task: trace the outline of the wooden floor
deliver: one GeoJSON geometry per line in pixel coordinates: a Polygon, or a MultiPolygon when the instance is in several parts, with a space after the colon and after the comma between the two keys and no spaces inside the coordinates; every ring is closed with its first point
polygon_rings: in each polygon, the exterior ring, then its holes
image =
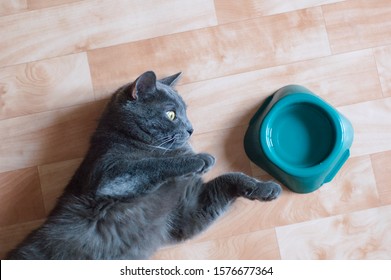
{"type": "Polygon", "coordinates": [[[354,124],[355,136],[350,158],[332,182],[310,194],[295,194],[285,188],[281,198],[270,203],[251,202],[239,199],[228,213],[207,231],[193,240],[177,246],[160,250],[154,259],[391,259],[391,0],[304,0],[286,1],[264,0],[188,0],[144,1],[74,0],[2,0],[0,4],[0,257],[43,221],[85,153],[91,133],[110,93],[119,86],[134,79],[145,70],[153,70],[161,77],[183,70],[184,76],[178,87],[189,106],[188,114],[195,128],[192,144],[197,151],[209,152],[217,157],[217,166],[205,177],[210,178],[227,171],[241,171],[260,178],[271,178],[248,160],[243,149],[243,137],[251,117],[266,97],[282,86],[293,83],[304,85],[338,108],[354,124]]]}

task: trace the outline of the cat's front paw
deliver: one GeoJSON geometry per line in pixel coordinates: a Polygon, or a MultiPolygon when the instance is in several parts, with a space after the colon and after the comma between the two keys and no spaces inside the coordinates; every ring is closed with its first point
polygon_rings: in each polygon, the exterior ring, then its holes
{"type": "Polygon", "coordinates": [[[280,185],[272,181],[263,182],[253,178],[250,179],[252,179],[252,183],[242,187],[241,194],[244,197],[253,200],[258,199],[256,200],[267,201],[273,200],[279,197],[282,192],[282,189],[280,185]]]}
{"type": "Polygon", "coordinates": [[[195,172],[198,174],[203,174],[209,171],[214,165],[216,160],[215,159],[212,155],[205,153],[200,153],[195,155],[195,157],[199,160],[200,158],[203,162],[203,165],[195,172]]]}

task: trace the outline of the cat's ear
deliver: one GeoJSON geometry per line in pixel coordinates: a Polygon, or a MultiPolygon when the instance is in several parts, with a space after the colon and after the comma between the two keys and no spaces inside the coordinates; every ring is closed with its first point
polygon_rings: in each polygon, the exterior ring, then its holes
{"type": "Polygon", "coordinates": [[[147,71],[137,78],[135,82],[131,85],[130,91],[131,97],[134,101],[138,98],[138,94],[148,93],[152,93],[156,91],[156,76],[154,72],[152,71],[147,71]]]}
{"type": "Polygon", "coordinates": [[[171,86],[175,86],[176,83],[180,80],[182,73],[183,72],[180,72],[175,74],[159,80],[160,82],[164,84],[173,87],[171,86]]]}

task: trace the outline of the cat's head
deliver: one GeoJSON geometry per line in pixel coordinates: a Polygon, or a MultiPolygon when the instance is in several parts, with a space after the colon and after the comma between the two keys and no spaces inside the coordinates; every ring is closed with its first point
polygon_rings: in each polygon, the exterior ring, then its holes
{"type": "Polygon", "coordinates": [[[193,131],[192,126],[187,117],[186,112],[186,106],[183,100],[173,87],[180,77],[180,73],[158,80],[154,72],[149,71],[144,73],[140,76],[132,83],[125,85],[116,91],[112,98],[105,115],[102,120],[107,119],[113,129],[117,129],[129,136],[133,140],[138,141],[158,149],[175,149],[181,147],[186,143],[193,131]]]}

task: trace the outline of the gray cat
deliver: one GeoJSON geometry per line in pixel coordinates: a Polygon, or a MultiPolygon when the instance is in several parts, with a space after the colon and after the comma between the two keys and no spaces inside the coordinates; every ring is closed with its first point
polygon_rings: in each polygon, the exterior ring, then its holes
{"type": "Polygon", "coordinates": [[[34,231],[15,249],[8,254],[8,259],[145,259],[150,257],[159,247],[188,239],[207,228],[237,197],[243,197],[253,200],[267,201],[277,198],[281,192],[281,187],[273,182],[262,182],[241,173],[227,173],[204,184],[201,175],[211,169],[215,162],[214,156],[204,153],[195,153],[187,142],[194,129],[187,118],[185,103],[173,88],[181,73],[157,81],[154,72],[149,71],[143,74],[135,81],[120,88],[114,93],[102,116],[97,128],[91,139],[89,151],[43,226],[34,231]]]}

